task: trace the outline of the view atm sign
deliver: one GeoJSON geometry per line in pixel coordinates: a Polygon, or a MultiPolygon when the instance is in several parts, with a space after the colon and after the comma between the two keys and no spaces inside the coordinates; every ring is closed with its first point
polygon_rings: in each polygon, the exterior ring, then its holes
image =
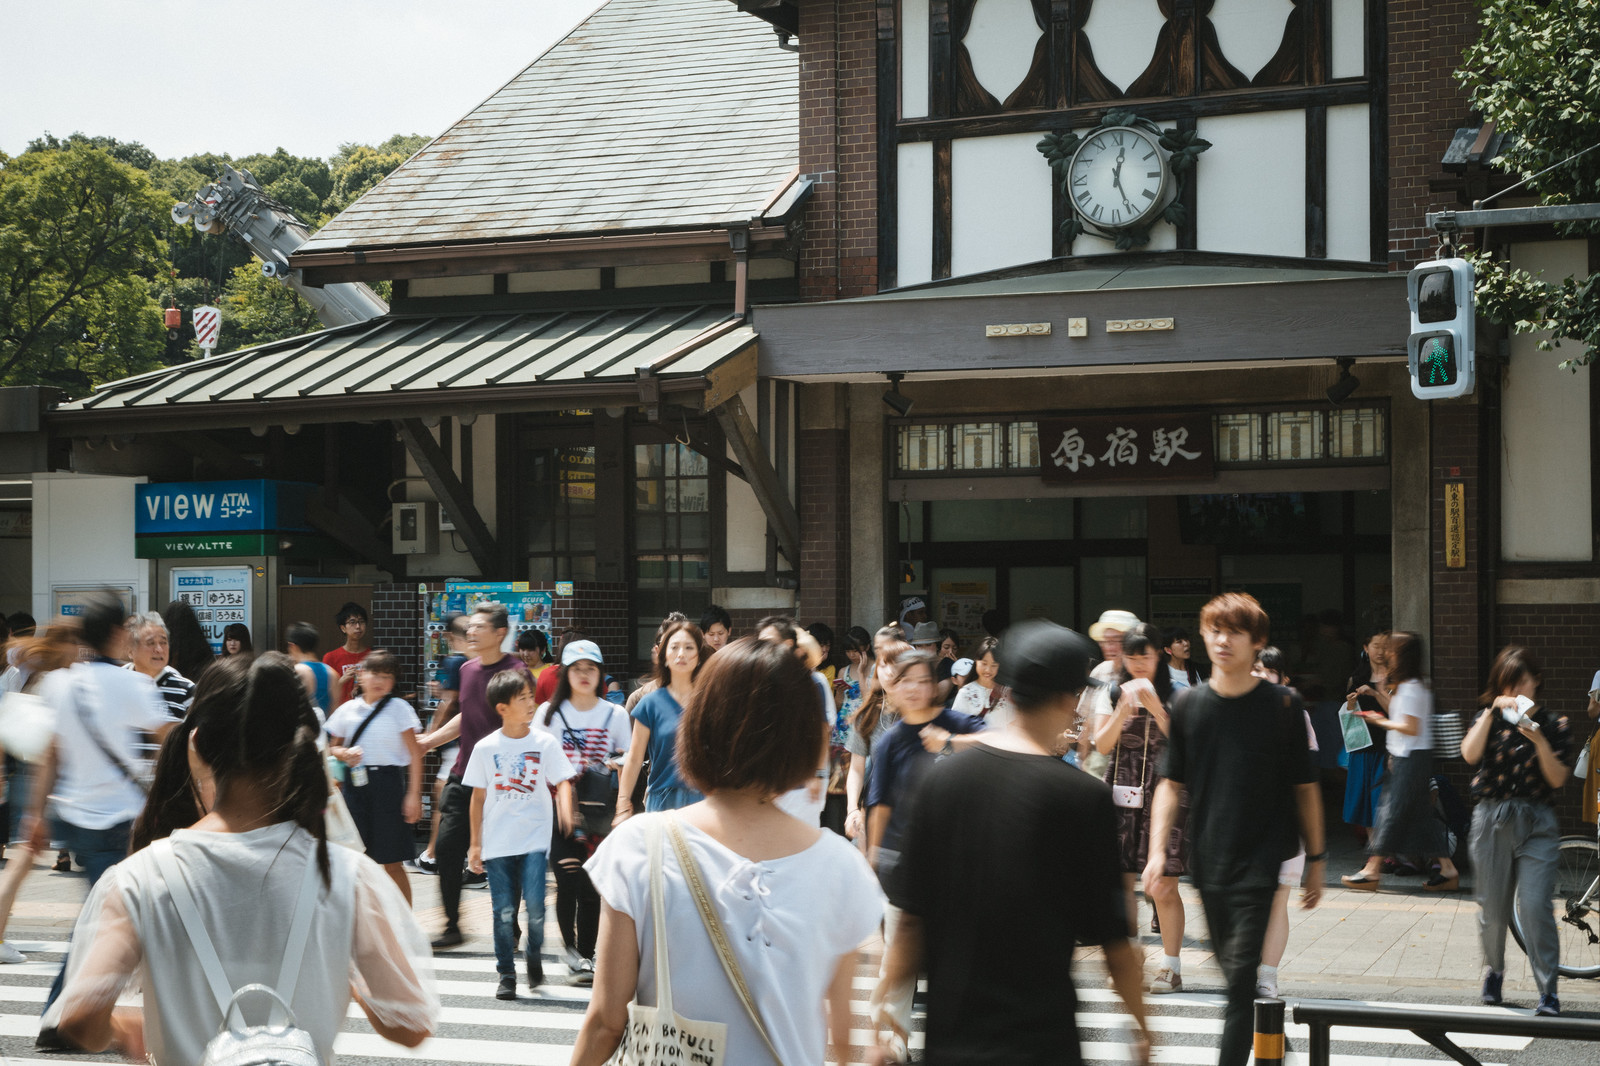
{"type": "Polygon", "coordinates": [[[144,484],[137,486],[136,511],[136,534],[219,532],[260,532],[300,526],[298,521],[286,526],[279,523],[279,483],[265,480],[242,480],[193,483],[144,484]]]}

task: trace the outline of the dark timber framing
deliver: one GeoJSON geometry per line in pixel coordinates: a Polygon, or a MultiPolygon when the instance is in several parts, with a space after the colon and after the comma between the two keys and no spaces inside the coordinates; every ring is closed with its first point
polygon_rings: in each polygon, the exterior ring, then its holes
{"type": "MultiPolygon", "coordinates": [[[[1236,70],[1217,66],[1215,35],[1198,4],[1177,4],[1172,18],[1181,24],[1169,55],[1160,56],[1130,90],[1162,84],[1176,89],[1171,95],[1114,97],[1098,70],[1081,71],[1083,27],[1092,0],[1050,0],[1041,45],[1048,61],[1035,67],[1028,79],[1040,79],[1040,91],[1013,93],[1013,100],[1045,100],[1045,108],[1022,103],[985,114],[957,113],[963,80],[971,74],[961,42],[952,39],[953,8],[970,0],[929,0],[929,111],[927,117],[900,118],[901,72],[905,69],[899,0],[878,0],[878,69],[876,78],[878,129],[879,288],[898,286],[898,146],[929,141],[933,146],[932,279],[951,277],[953,214],[951,164],[953,141],[958,138],[1086,129],[1099,123],[1109,108],[1131,108],[1144,117],[1193,131],[1202,117],[1288,110],[1306,111],[1305,259],[1327,258],[1327,107],[1356,104],[1369,107],[1370,263],[1388,260],[1387,4],[1382,0],[1366,0],[1363,77],[1331,81],[1332,4],[1327,0],[1299,0],[1286,25],[1286,43],[1271,65],[1276,82],[1264,70],[1257,84],[1241,85],[1236,70]],[[1171,66],[1167,75],[1152,74],[1164,62],[1171,66]]],[[[1176,237],[1179,250],[1197,248],[1197,184],[1190,180],[1181,195],[1187,216],[1176,237]]],[[[1052,188],[1052,256],[1071,257],[1072,246],[1060,231],[1069,213],[1064,193],[1052,188]]]]}
{"type": "Polygon", "coordinates": [[[491,574],[499,560],[498,549],[494,539],[476,508],[469,493],[455,473],[451,458],[420,419],[401,419],[395,425],[413,459],[439,500],[457,524],[457,530],[482,574],[491,574]]]}

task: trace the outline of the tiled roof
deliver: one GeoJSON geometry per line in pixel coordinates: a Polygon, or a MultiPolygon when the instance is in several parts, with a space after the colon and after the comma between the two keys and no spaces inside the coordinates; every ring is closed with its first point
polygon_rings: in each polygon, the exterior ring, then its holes
{"type": "Polygon", "coordinates": [[[796,54],[779,48],[771,28],[723,0],[610,0],[560,42],[313,236],[299,252],[716,225],[749,221],[778,191],[798,163],[798,67],[796,54]]]}
{"type": "Polygon", "coordinates": [[[755,344],[755,332],[723,306],[663,306],[426,317],[391,316],[256,346],[106,384],[84,399],[59,406],[58,415],[96,415],[133,408],[156,412],[179,407],[204,407],[210,414],[232,405],[293,404],[379,405],[408,397],[446,394],[452,402],[466,402],[509,389],[526,391],[545,386],[603,386],[637,381],[643,373],[659,373],[664,380],[698,376],[755,344]]]}

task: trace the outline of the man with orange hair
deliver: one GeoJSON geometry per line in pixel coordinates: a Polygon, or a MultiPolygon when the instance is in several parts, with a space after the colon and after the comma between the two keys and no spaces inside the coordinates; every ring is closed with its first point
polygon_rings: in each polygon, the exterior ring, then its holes
{"type": "MultiPolygon", "coordinates": [[[[1151,840],[1166,840],[1179,810],[1180,789],[1189,789],[1190,872],[1199,888],[1215,954],[1225,979],[1227,999],[1218,1066],[1244,1066],[1251,1054],[1256,977],[1281,862],[1297,854],[1301,837],[1307,854],[1302,904],[1308,910],[1319,903],[1326,862],[1318,771],[1310,756],[1301,702],[1292,691],[1252,676],[1252,667],[1269,634],[1269,618],[1253,596],[1227,592],[1211,600],[1200,614],[1200,628],[1213,668],[1208,681],[1179,693],[1171,712],[1171,733],[1153,806],[1151,840]]],[[[1146,894],[1152,897],[1164,872],[1165,854],[1154,848],[1143,876],[1146,894]]]]}

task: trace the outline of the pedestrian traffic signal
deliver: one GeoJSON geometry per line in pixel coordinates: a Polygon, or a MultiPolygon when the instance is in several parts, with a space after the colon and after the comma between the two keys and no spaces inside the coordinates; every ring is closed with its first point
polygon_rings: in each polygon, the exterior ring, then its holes
{"type": "Polygon", "coordinates": [[[1465,259],[1453,258],[1423,263],[1409,273],[1408,282],[1411,328],[1408,344],[1408,360],[1413,394],[1420,399],[1440,399],[1471,395],[1475,387],[1474,269],[1465,259]]]}

